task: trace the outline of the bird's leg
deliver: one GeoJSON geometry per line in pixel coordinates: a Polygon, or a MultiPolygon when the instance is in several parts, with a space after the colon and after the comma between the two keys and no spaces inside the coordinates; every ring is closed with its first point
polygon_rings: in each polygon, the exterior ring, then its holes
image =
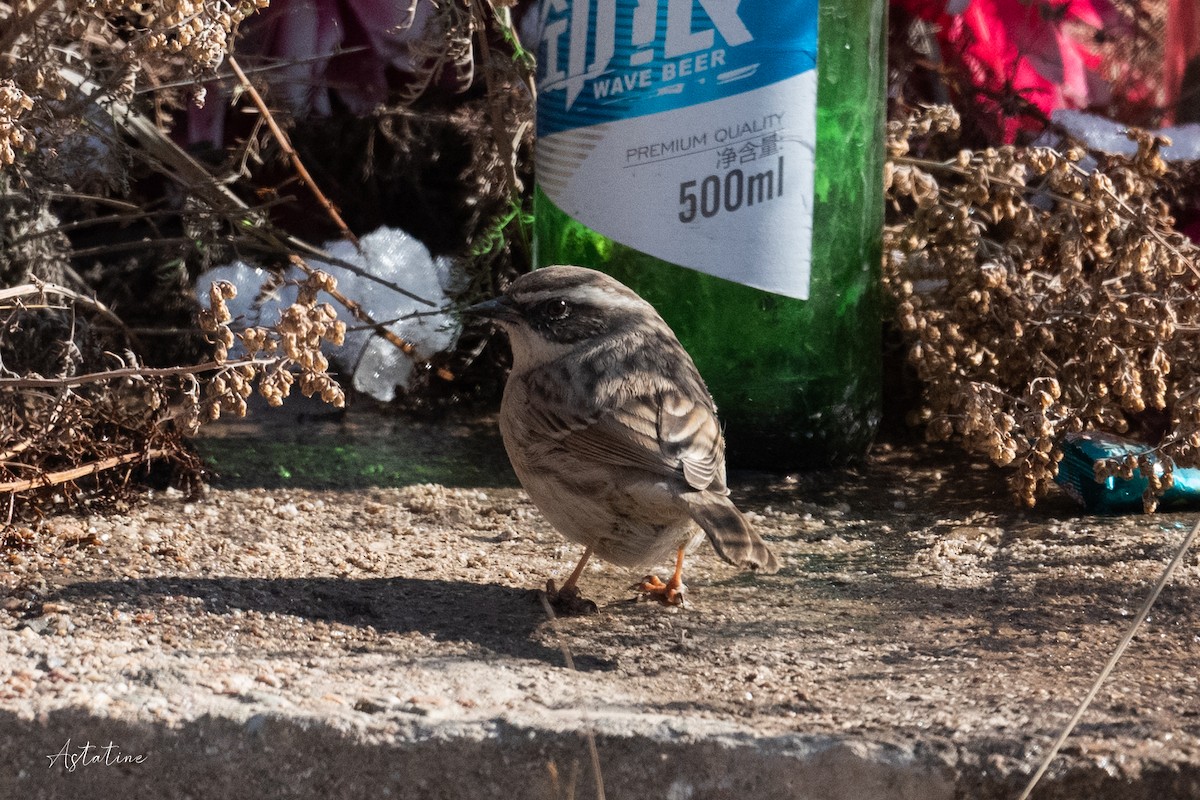
{"type": "Polygon", "coordinates": [[[675,570],[670,580],[665,584],[654,575],[648,575],[637,588],[644,593],[657,597],[663,603],[669,605],[682,605],[686,587],[682,581],[682,572],[684,560],[685,549],[681,547],[678,551],[675,570]]]}
{"type": "Polygon", "coordinates": [[[579,594],[576,585],[581,574],[592,553],[592,548],[587,547],[576,566],[567,580],[559,591],[559,593],[570,593],[579,594]]]}
{"type": "Polygon", "coordinates": [[[576,585],[581,574],[592,553],[592,548],[588,546],[571,574],[561,588],[556,588],[554,579],[547,579],[546,594],[553,608],[561,614],[578,614],[595,613],[597,609],[595,603],[582,597],[576,585]]]}

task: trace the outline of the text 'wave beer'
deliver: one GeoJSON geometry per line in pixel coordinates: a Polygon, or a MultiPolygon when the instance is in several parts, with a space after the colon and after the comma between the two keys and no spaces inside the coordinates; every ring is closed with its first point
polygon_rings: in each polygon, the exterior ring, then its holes
{"type": "Polygon", "coordinates": [[[878,277],[882,223],[885,0],[541,0],[538,82],[534,266],[562,263],[588,266],[609,272],[655,305],[693,357],[719,406],[734,466],[784,469],[841,461],[866,452],[880,415],[881,356],[878,277]]]}

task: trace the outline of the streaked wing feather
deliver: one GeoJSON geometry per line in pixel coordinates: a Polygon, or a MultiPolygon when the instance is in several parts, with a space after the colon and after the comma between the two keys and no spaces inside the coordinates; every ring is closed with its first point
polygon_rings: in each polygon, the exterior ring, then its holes
{"type": "Polygon", "coordinates": [[[601,416],[586,428],[572,432],[563,440],[572,452],[610,464],[641,469],[665,476],[678,475],[679,464],[666,457],[658,445],[656,437],[656,425],[653,405],[643,402],[644,398],[636,398],[617,409],[601,416]]]}
{"type": "Polygon", "coordinates": [[[718,423],[706,395],[700,403],[679,391],[667,390],[653,394],[629,398],[615,409],[591,416],[582,410],[557,409],[557,413],[543,412],[536,421],[543,433],[559,441],[575,454],[613,465],[641,469],[665,476],[682,476],[690,486],[698,490],[707,489],[720,493],[725,491],[723,444],[718,423]]]}
{"type": "Polygon", "coordinates": [[[689,485],[696,489],[708,489],[718,492],[724,491],[725,483],[723,442],[718,422],[706,392],[699,403],[694,396],[672,391],[662,394],[658,418],[659,424],[658,435],[663,453],[677,460],[689,485]]]}

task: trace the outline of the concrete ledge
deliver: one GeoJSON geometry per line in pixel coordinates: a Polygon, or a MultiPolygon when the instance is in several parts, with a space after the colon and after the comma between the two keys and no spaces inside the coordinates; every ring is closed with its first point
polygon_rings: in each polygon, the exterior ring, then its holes
{"type": "MultiPolygon", "coordinates": [[[[37,722],[0,715],[0,746],[9,762],[28,765],[0,778],[2,796],[32,800],[147,797],[164,798],[283,796],[298,798],[405,797],[440,798],[521,797],[537,798],[592,797],[595,791],[586,741],[578,732],[524,729],[500,723],[450,736],[436,728],[414,726],[391,742],[370,742],[319,723],[255,716],[242,725],[226,718],[202,717],[178,728],[151,724],[125,724],[64,710],[37,722]],[[46,754],[60,751],[69,737],[73,744],[121,742],[119,754],[143,753],[148,757],[141,765],[104,766],[102,761],[67,772],[60,761],[49,769],[46,754]]],[[[664,738],[600,733],[596,736],[608,798],[653,795],[671,800],[742,797],[856,799],[882,797],[938,800],[955,796],[947,768],[899,747],[794,736],[765,738],[698,735],[664,738]]]]}
{"type": "MultiPolygon", "coordinates": [[[[944,453],[883,449],[863,469],[780,479],[740,475],[734,490],[784,562],[779,575],[758,577],[735,574],[703,548],[688,559],[688,607],[672,610],[636,600],[632,575],[602,564],[586,571],[582,589],[601,606],[598,615],[547,621],[533,588],[570,570],[576,557],[502,474],[482,487],[219,489],[196,501],[169,494],[132,509],[48,520],[29,549],[10,552],[0,587],[0,798],[475,797],[586,798],[595,796],[584,730],[594,730],[608,798],[1013,798],[1082,696],[1192,520],[1185,516],[1084,518],[1062,502],[1027,513],[1011,510],[993,472],[948,464],[944,453]],[[70,739],[73,755],[86,743],[146,759],[140,764],[49,765],[70,739]],[[564,668],[563,645],[573,653],[577,671],[564,668]]],[[[1125,800],[1200,797],[1200,643],[1194,620],[1200,601],[1200,556],[1193,554],[1034,797],[1125,800]]]]}

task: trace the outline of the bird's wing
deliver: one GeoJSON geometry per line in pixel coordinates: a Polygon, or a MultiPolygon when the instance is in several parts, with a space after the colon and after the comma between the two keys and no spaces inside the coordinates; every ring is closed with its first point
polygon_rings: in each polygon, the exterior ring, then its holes
{"type": "Polygon", "coordinates": [[[545,407],[527,422],[578,456],[618,466],[634,468],[669,477],[681,477],[694,489],[725,493],[724,450],[719,425],[709,399],[701,384],[698,392],[661,388],[649,393],[626,398],[610,408],[595,410],[565,406],[545,407]]]}

